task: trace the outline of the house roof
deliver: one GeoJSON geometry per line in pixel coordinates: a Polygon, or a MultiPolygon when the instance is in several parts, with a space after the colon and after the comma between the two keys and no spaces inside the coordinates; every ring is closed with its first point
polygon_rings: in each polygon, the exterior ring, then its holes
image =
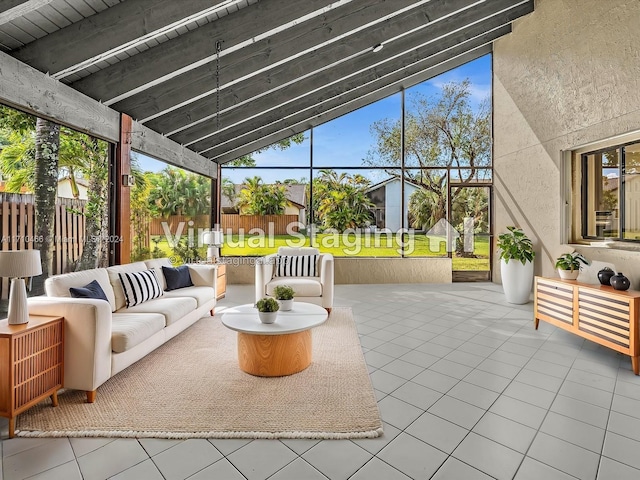
{"type": "MultiPolygon", "coordinates": [[[[286,198],[293,204],[301,208],[306,208],[306,184],[286,184],[286,198]]],[[[234,203],[226,195],[222,194],[221,197],[221,209],[228,209],[234,207],[234,203]]],[[[240,184],[234,184],[236,195],[239,195],[240,191],[243,189],[244,185],[240,184]]]]}
{"type": "Polygon", "coordinates": [[[0,48],[9,55],[117,111],[126,113],[143,125],[209,159],[223,163],[337,117],[493,51],[492,41],[510,32],[512,21],[533,11],[535,0],[449,0],[445,1],[411,0],[376,1],[286,0],[7,0],[0,3],[0,48]],[[384,49],[374,52],[372,48],[380,43],[384,49]]]}
{"type": "MultiPolygon", "coordinates": [[[[375,190],[387,184],[393,182],[397,182],[401,180],[397,177],[392,177],[383,181],[370,186],[367,190],[367,192],[370,192],[375,190]]],[[[405,179],[405,185],[407,185],[408,184],[417,188],[421,188],[420,185],[405,179]]]]}

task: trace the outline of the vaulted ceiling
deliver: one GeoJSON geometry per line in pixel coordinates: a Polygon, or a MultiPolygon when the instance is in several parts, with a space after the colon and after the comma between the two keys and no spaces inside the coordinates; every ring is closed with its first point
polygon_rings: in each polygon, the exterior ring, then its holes
{"type": "Polygon", "coordinates": [[[492,51],[492,41],[511,32],[511,21],[533,11],[534,0],[202,0],[3,0],[0,4],[0,48],[8,54],[120,112],[126,113],[142,124],[205,157],[223,163],[395,93],[492,51]]]}

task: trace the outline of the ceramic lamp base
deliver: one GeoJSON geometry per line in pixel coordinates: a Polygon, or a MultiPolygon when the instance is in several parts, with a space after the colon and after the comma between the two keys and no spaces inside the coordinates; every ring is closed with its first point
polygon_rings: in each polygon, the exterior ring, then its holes
{"type": "Polygon", "coordinates": [[[29,313],[28,313],[26,288],[24,279],[20,278],[12,278],[11,282],[8,309],[8,324],[23,324],[28,323],[29,319],[29,313]]]}

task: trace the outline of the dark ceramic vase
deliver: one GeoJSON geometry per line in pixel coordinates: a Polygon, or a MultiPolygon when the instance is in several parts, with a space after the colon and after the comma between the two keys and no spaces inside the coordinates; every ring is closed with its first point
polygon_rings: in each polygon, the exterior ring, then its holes
{"type": "Polygon", "coordinates": [[[629,279],[620,272],[610,277],[610,283],[613,288],[617,290],[625,290],[629,289],[630,285],[629,279]]]}
{"type": "Polygon", "coordinates": [[[603,269],[599,271],[597,275],[598,279],[602,285],[611,285],[610,282],[611,277],[616,273],[613,270],[609,269],[603,269]]]}

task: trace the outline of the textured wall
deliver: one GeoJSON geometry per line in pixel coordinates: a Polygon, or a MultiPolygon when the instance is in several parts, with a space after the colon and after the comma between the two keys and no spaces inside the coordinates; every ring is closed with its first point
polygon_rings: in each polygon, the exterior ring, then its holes
{"type": "MultiPolygon", "coordinates": [[[[537,0],[534,13],[515,22],[513,32],[494,43],[494,138],[495,198],[495,231],[501,233],[507,225],[519,225],[533,238],[538,253],[535,266],[536,274],[555,276],[553,265],[557,256],[573,248],[560,243],[561,201],[560,169],[562,151],[640,129],[640,37],[637,32],[640,24],[640,0],[537,0]]],[[[631,277],[633,288],[640,288],[640,273],[635,277],[630,271],[640,269],[640,252],[624,252],[618,256],[615,252],[586,247],[580,250],[589,258],[613,263],[631,277]]],[[[499,279],[499,259],[494,266],[494,278],[499,279]]]]}
{"type": "MultiPolygon", "coordinates": [[[[335,275],[334,279],[336,284],[371,284],[394,283],[451,283],[452,279],[451,264],[451,258],[414,258],[410,259],[394,258],[360,258],[355,257],[351,258],[334,258],[335,275]]],[[[229,284],[254,284],[254,266],[244,262],[245,259],[238,259],[237,265],[227,264],[227,280],[229,284]]]]}

